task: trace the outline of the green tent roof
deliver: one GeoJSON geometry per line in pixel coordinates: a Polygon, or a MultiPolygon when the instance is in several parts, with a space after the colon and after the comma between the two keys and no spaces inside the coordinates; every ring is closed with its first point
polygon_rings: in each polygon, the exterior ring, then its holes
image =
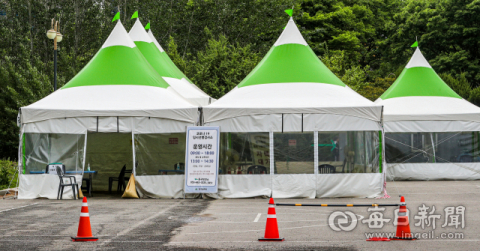
{"type": "Polygon", "coordinates": [[[399,97],[420,96],[434,96],[443,97],[462,98],[454,91],[440,78],[429,64],[422,54],[419,48],[417,47],[416,51],[403,71],[390,88],[385,91],[380,98],[382,100],[399,97]]]}
{"type": "Polygon", "coordinates": [[[152,86],[164,88],[169,87],[168,83],[156,72],[144,57],[129,36],[119,20],[115,27],[102,47],[84,68],[61,89],[73,87],[103,85],[135,85],[152,86]]]}
{"type": "Polygon", "coordinates": [[[310,48],[302,36],[292,18],[291,17],[285,29],[277,41],[267,54],[248,76],[238,85],[239,88],[252,85],[278,83],[297,83],[302,82],[330,84],[344,86],[346,85],[326,67],[310,48]]]}
{"type": "Polygon", "coordinates": [[[163,49],[163,48],[152,39],[153,35],[151,37],[146,31],[138,18],[130,31],[129,35],[143,55],[154,69],[163,77],[167,77],[179,79],[186,78],[186,77],[178,68],[169,57],[167,53],[163,49]]]}

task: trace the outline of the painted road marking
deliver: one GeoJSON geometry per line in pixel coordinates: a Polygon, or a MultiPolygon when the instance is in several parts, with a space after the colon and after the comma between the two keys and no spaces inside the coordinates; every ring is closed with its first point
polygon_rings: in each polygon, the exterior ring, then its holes
{"type": "Polygon", "coordinates": [[[260,220],[261,214],[262,213],[258,213],[258,214],[254,220],[253,222],[258,222],[259,218],[260,220]]]}

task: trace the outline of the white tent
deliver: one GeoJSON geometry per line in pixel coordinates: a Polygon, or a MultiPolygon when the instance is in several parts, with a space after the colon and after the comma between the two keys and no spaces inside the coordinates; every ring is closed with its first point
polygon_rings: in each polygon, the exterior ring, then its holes
{"type": "Polygon", "coordinates": [[[138,18],[129,33],[129,35],[147,60],[152,66],[174,90],[176,90],[180,95],[193,104],[199,106],[205,106],[216,100],[213,99],[192,83],[190,81],[178,68],[169,57],[167,53],[163,49],[155,38],[151,30],[147,33],[138,18]]]}
{"type": "MultiPolygon", "coordinates": [[[[123,157],[131,163],[117,163],[111,176],[118,176],[117,170],[124,164],[130,166],[135,174],[135,152],[142,155],[140,146],[142,142],[137,135],[184,134],[186,126],[196,124],[198,107],[191,104],[175,92],[148,63],[129,36],[119,20],[112,32],[99,51],[83,69],[63,87],[46,97],[28,106],[21,108],[21,137],[19,151],[19,167],[20,171],[19,182],[19,198],[29,199],[41,197],[56,198],[59,179],[54,175],[40,174],[48,163],[60,162],[66,165],[66,170],[77,176],[77,182],[81,182],[86,162],[93,161],[93,169],[114,165],[115,155],[123,157]],[[110,141],[114,138],[102,138],[98,136],[107,134],[122,135],[123,152],[112,152],[118,142],[110,141]],[[94,154],[88,161],[85,153],[89,151],[90,142],[87,134],[99,140],[91,143],[104,152],[94,154]],[[107,147],[97,146],[101,143],[106,143],[107,147]]],[[[136,178],[139,189],[148,195],[154,188],[153,184],[160,183],[158,177],[145,175],[136,178]]],[[[97,175],[106,179],[109,175],[100,173],[97,175]]],[[[71,191],[65,191],[65,197],[71,196],[71,191]]],[[[172,193],[164,196],[173,197],[172,193]]],[[[142,168],[139,163],[138,170],[142,168]]]]}
{"type": "Polygon", "coordinates": [[[214,103],[203,108],[203,120],[205,126],[220,126],[221,134],[221,142],[219,196],[231,198],[262,196],[272,196],[276,198],[299,197],[374,197],[382,192],[384,181],[381,144],[382,134],[381,115],[383,106],[377,105],[361,96],[344,84],[320,61],[305,41],[293,20],[290,19],[284,31],[269,52],[250,74],[234,89],[214,103]]]}
{"type": "Polygon", "coordinates": [[[384,106],[384,125],[386,136],[386,159],[388,163],[388,178],[393,179],[433,180],[438,179],[480,179],[480,108],[463,99],[456,93],[438,76],[422,54],[418,47],[404,70],[388,90],[375,102],[384,106]]]}

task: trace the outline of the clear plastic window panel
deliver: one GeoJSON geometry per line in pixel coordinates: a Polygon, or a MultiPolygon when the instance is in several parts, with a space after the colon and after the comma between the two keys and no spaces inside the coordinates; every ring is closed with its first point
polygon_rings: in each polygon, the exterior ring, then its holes
{"type": "Polygon", "coordinates": [[[135,134],[135,159],[137,164],[136,171],[136,175],[184,175],[185,167],[186,135],[186,133],[166,133],[162,134],[135,134]]]}
{"type": "Polygon", "coordinates": [[[387,162],[392,163],[444,163],[467,162],[480,162],[480,157],[479,153],[480,147],[479,136],[479,132],[453,132],[437,133],[434,132],[430,133],[386,133],[386,150],[387,162]]]}
{"type": "Polygon", "coordinates": [[[219,173],[220,174],[249,174],[253,175],[266,174],[270,174],[270,158],[269,149],[270,141],[268,132],[250,133],[241,133],[221,132],[220,137],[219,173]]]}
{"type": "Polygon", "coordinates": [[[46,171],[46,166],[51,163],[59,163],[64,164],[67,172],[81,172],[83,169],[84,147],[85,141],[85,135],[81,134],[58,134],[36,133],[24,133],[23,148],[23,173],[26,174],[42,172],[46,171]]]}
{"type": "Polygon", "coordinates": [[[387,162],[392,163],[444,163],[467,162],[480,162],[480,147],[479,132],[455,132],[433,133],[386,133],[386,152],[387,162]]]}
{"type": "Polygon", "coordinates": [[[351,131],[347,132],[318,132],[318,170],[319,174],[350,173],[375,173],[380,171],[380,153],[379,132],[373,131],[351,131]]]}
{"type": "Polygon", "coordinates": [[[433,133],[433,137],[435,149],[435,161],[439,163],[458,162],[462,163],[471,162],[480,162],[480,132],[451,132],[449,133],[433,133]]]}
{"type": "Polygon", "coordinates": [[[275,174],[314,174],[314,132],[305,132],[299,133],[274,133],[274,156],[275,164],[274,166],[275,174]]]}

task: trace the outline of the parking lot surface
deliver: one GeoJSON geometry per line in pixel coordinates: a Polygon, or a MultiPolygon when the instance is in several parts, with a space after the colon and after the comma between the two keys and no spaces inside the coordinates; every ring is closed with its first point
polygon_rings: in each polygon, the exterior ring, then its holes
{"type": "MultiPolygon", "coordinates": [[[[410,226],[413,233],[423,235],[421,239],[414,241],[366,242],[367,235],[374,233],[395,233],[396,228],[393,224],[395,207],[381,208],[369,211],[366,207],[337,208],[333,207],[276,207],[280,236],[285,238],[285,242],[258,242],[258,238],[264,235],[269,200],[264,198],[250,199],[226,199],[222,200],[200,199],[173,200],[169,199],[122,199],[105,196],[96,196],[88,199],[93,234],[99,238],[98,242],[82,243],[72,242],[70,236],[76,236],[81,205],[81,200],[15,200],[9,199],[0,201],[0,250],[108,250],[113,249],[214,250],[375,250],[477,250],[480,243],[480,199],[480,181],[453,181],[399,182],[388,182],[387,189],[391,199],[338,198],[334,199],[276,199],[275,203],[344,204],[399,203],[399,195],[405,196],[410,218],[410,226]],[[333,212],[345,213],[351,211],[356,217],[341,225],[349,227],[355,225],[353,229],[334,231],[329,224],[329,218],[333,212]],[[385,221],[380,229],[378,223],[371,220],[380,214],[385,221]],[[455,224],[455,219],[462,220],[462,214],[456,214],[465,206],[463,225],[455,224]],[[453,214],[446,214],[450,207],[454,209],[453,214]],[[436,225],[434,230],[433,221],[436,225]]],[[[340,226],[335,220],[333,226],[340,226]]]]}

